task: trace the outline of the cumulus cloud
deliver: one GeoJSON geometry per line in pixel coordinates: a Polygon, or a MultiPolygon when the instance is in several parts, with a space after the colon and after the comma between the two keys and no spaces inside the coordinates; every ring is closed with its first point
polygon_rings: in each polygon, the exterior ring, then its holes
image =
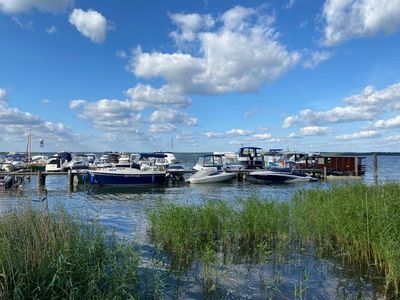
{"type": "Polygon", "coordinates": [[[370,121],[383,113],[391,111],[396,111],[400,110],[400,83],[396,83],[380,90],[376,90],[373,86],[367,86],[361,93],[353,95],[343,99],[345,106],[340,106],[324,111],[314,111],[310,109],[301,110],[298,114],[286,117],[284,120],[282,127],[287,128],[291,127],[294,123],[300,123],[310,125],[319,125],[329,123],[337,123],[359,121],[370,121]]]}
{"type": "Polygon", "coordinates": [[[386,139],[390,141],[400,141],[400,135],[390,135],[392,136],[388,136],[386,139]]]}
{"type": "Polygon", "coordinates": [[[202,30],[195,35],[188,34],[185,39],[195,39],[199,44],[199,56],[195,56],[189,53],[178,52],[174,53],[163,53],[155,51],[150,53],[143,52],[140,47],[135,51],[130,63],[130,69],[136,76],[148,79],[160,77],[164,79],[170,88],[182,94],[200,94],[204,95],[237,92],[243,93],[257,91],[264,83],[277,79],[293,67],[300,60],[300,53],[288,50],[278,39],[279,35],[273,27],[274,17],[264,14],[251,8],[237,6],[225,12],[217,21],[219,26],[215,26],[213,31],[202,30]]]}
{"type": "Polygon", "coordinates": [[[176,126],[170,123],[166,123],[164,124],[151,124],[149,130],[150,133],[168,133],[172,132],[176,130],[176,126]]]}
{"type": "Polygon", "coordinates": [[[69,104],[70,109],[75,109],[82,106],[86,104],[88,102],[85,100],[79,99],[77,100],[71,100],[69,104]]]}
{"type": "Polygon", "coordinates": [[[126,91],[126,95],[131,98],[132,104],[137,110],[141,110],[149,106],[171,105],[175,105],[179,107],[184,107],[188,106],[192,102],[189,98],[175,91],[166,85],[158,89],[151,87],[153,86],[143,84],[139,84],[132,88],[131,88],[126,91]]]}
{"type": "Polygon", "coordinates": [[[28,11],[32,9],[37,9],[44,12],[56,13],[60,13],[73,6],[75,0],[0,0],[0,11],[10,14],[23,12],[28,11]]]}
{"type": "Polygon", "coordinates": [[[4,101],[7,95],[7,91],[4,89],[0,88],[0,101],[4,101]]]}
{"type": "Polygon", "coordinates": [[[130,132],[138,130],[139,123],[142,119],[141,115],[132,110],[130,101],[126,100],[123,101],[115,99],[101,99],[96,102],[90,102],[83,100],[72,100],[70,103],[70,108],[75,109],[81,108],[83,110],[77,116],[82,120],[88,121],[93,124],[95,128],[111,131],[130,132]]]}
{"type": "Polygon", "coordinates": [[[358,38],[375,35],[380,32],[391,33],[399,30],[400,26],[400,2],[397,0],[327,0],[324,4],[322,14],[325,22],[323,43],[328,46],[332,46],[353,38],[358,38]]]}
{"type": "Polygon", "coordinates": [[[377,137],[381,135],[380,132],[373,130],[364,130],[366,131],[361,131],[349,134],[345,134],[337,136],[336,135],[336,139],[344,140],[361,139],[372,138],[377,137]]]}
{"type": "Polygon", "coordinates": [[[379,120],[374,123],[373,124],[372,126],[376,128],[391,128],[400,127],[400,115],[393,118],[385,120],[379,120]]]}
{"type": "Polygon", "coordinates": [[[268,133],[264,133],[260,134],[254,134],[253,137],[259,140],[270,140],[272,137],[272,135],[268,133]]]}
{"type": "Polygon", "coordinates": [[[247,136],[253,133],[251,132],[253,131],[235,128],[233,129],[231,129],[224,132],[212,132],[214,131],[205,132],[202,134],[208,138],[212,139],[221,138],[229,138],[243,136],[247,136]]]}
{"type": "Polygon", "coordinates": [[[72,133],[68,129],[63,123],[46,121],[31,113],[23,111],[15,107],[10,107],[6,101],[1,101],[6,95],[5,90],[0,89],[0,117],[1,139],[14,147],[25,145],[26,141],[26,137],[28,133],[28,129],[31,128],[33,140],[44,138],[47,142],[47,144],[56,147],[60,146],[67,141],[71,142],[77,145],[79,144],[79,139],[72,133]]]}
{"type": "Polygon", "coordinates": [[[196,13],[188,14],[177,13],[175,14],[170,14],[170,18],[175,25],[176,25],[178,29],[170,33],[170,36],[175,40],[178,45],[180,45],[185,42],[191,42],[197,39],[197,35],[200,29],[208,29],[214,26],[215,22],[211,15],[207,14],[207,15],[194,14],[196,13]]]}
{"type": "Polygon", "coordinates": [[[304,127],[299,130],[300,135],[305,136],[318,136],[325,135],[332,130],[328,127],[316,126],[307,126],[309,127],[304,127]]]}
{"type": "Polygon", "coordinates": [[[88,38],[95,43],[102,43],[105,41],[108,27],[106,18],[100,13],[94,10],[90,9],[86,11],[79,9],[74,9],[69,17],[69,22],[83,35],[88,38]]]}
{"type": "Polygon", "coordinates": [[[134,101],[113,99],[101,99],[95,102],[91,102],[81,99],[70,101],[69,105],[71,109],[77,110],[77,117],[92,124],[95,128],[100,129],[106,132],[116,133],[117,132],[122,134],[127,133],[133,133],[138,136],[140,135],[144,136],[146,128],[151,133],[163,133],[175,131],[178,125],[185,126],[196,126],[198,122],[197,118],[190,116],[186,113],[176,109],[164,107],[158,110],[153,110],[149,117],[145,116],[138,112],[137,107],[134,101]]]}
{"type": "Polygon", "coordinates": [[[306,51],[306,57],[302,64],[303,67],[307,69],[312,69],[319,65],[322,62],[329,59],[332,55],[331,52],[325,51],[306,51]]]}
{"type": "Polygon", "coordinates": [[[198,121],[197,118],[190,117],[189,115],[183,112],[173,109],[170,108],[166,108],[162,110],[157,110],[153,112],[152,113],[150,117],[150,121],[154,123],[164,123],[183,124],[189,126],[193,126],[197,125],[198,121]]]}

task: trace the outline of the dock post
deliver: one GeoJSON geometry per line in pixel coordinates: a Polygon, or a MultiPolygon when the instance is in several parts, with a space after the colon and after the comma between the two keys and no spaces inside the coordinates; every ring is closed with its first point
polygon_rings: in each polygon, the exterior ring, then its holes
{"type": "Polygon", "coordinates": [[[326,182],[327,178],[327,168],[325,165],[323,172],[323,178],[326,182]]]}
{"type": "Polygon", "coordinates": [[[379,182],[378,181],[378,163],[377,154],[375,153],[373,153],[373,174],[375,183],[379,182]]]}
{"type": "Polygon", "coordinates": [[[359,175],[358,168],[358,158],[356,155],[355,160],[355,164],[354,162],[355,167],[354,171],[354,175],[357,176],[359,175]]]}
{"type": "Polygon", "coordinates": [[[68,169],[68,188],[71,189],[72,189],[73,185],[73,177],[72,170],[70,169],[68,169]]]}
{"type": "Polygon", "coordinates": [[[40,169],[38,172],[38,182],[39,188],[43,188],[45,185],[45,183],[46,175],[42,174],[42,172],[40,169]]]}

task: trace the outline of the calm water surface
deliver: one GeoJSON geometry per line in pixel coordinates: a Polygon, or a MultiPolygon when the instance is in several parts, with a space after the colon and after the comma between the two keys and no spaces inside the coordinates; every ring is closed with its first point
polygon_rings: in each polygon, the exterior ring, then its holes
{"type": "MultiPolygon", "coordinates": [[[[184,276],[176,277],[165,271],[161,265],[153,261],[154,248],[149,238],[146,211],[162,203],[197,204],[207,199],[222,199],[228,202],[232,202],[239,197],[256,195],[277,201],[290,201],[292,194],[300,189],[324,188],[332,184],[342,184],[337,182],[333,183],[318,182],[286,185],[264,185],[236,182],[213,185],[196,185],[190,186],[183,183],[160,188],[110,189],[99,188],[89,191],[88,186],[78,186],[72,192],[68,192],[65,176],[52,176],[45,179],[48,193],[48,202],[51,207],[61,203],[69,210],[90,219],[96,217],[109,229],[135,240],[141,246],[143,257],[142,267],[145,272],[157,271],[168,285],[164,290],[166,299],[179,297],[197,299],[204,297],[201,280],[202,266],[195,266],[184,276]]],[[[380,284],[362,276],[352,268],[332,258],[317,258],[310,254],[294,254],[284,258],[273,258],[267,263],[256,265],[252,264],[219,266],[214,270],[215,280],[220,287],[215,294],[207,295],[212,297],[265,299],[267,297],[290,299],[303,297],[314,299],[349,298],[379,298],[381,290],[380,284]]],[[[15,206],[30,203],[40,208],[44,203],[30,202],[44,197],[38,190],[37,177],[33,176],[31,180],[25,182],[19,191],[0,191],[0,211],[4,212],[15,206]]],[[[380,180],[400,180],[400,156],[379,156],[378,160],[380,180]]],[[[197,161],[197,154],[176,154],[177,159],[187,166],[192,166],[197,161]]],[[[369,183],[373,183],[372,166],[372,157],[367,157],[366,175],[363,180],[369,183]]]]}

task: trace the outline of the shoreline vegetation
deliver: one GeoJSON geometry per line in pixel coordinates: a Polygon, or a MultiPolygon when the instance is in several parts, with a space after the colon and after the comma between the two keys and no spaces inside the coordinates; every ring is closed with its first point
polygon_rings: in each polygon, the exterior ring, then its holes
{"type": "Polygon", "coordinates": [[[119,241],[114,234],[106,234],[102,226],[97,223],[84,223],[61,208],[52,213],[34,210],[30,207],[23,207],[1,217],[0,222],[0,299],[125,299],[139,295],[139,263],[140,255],[136,245],[124,241],[119,241]]]}
{"type": "Polygon", "coordinates": [[[208,271],[214,263],[260,263],[277,254],[285,256],[291,251],[301,252],[305,249],[316,249],[315,254],[320,257],[324,255],[337,256],[345,264],[359,267],[367,272],[373,271],[375,275],[384,277],[386,295],[399,296],[400,270],[400,185],[395,183],[385,183],[371,186],[360,183],[354,184],[333,186],[327,189],[304,190],[296,193],[291,201],[287,203],[267,201],[257,197],[252,197],[230,205],[221,201],[207,201],[200,206],[168,204],[149,212],[152,240],[163,250],[169,253],[173,265],[179,269],[187,269],[194,260],[203,261],[205,282],[212,281],[208,271]]]}
{"type": "MultiPolygon", "coordinates": [[[[185,276],[194,264],[201,265],[201,278],[205,294],[215,291],[219,288],[214,271],[220,265],[261,264],[278,258],[283,263],[288,262],[290,254],[311,251],[318,258],[332,257],[346,265],[383,280],[378,281],[386,297],[399,297],[400,267],[400,185],[396,183],[384,183],[376,185],[357,184],[338,185],[325,189],[302,190],[296,193],[290,202],[278,202],[255,196],[230,202],[205,200],[201,205],[163,204],[147,212],[150,225],[150,236],[159,254],[168,260],[166,269],[171,274],[185,276]]],[[[76,298],[115,299],[139,298],[149,291],[154,298],[162,297],[166,283],[157,270],[146,274],[141,266],[141,253],[136,244],[124,239],[117,238],[115,234],[106,232],[103,226],[97,222],[85,222],[60,207],[51,212],[34,209],[28,206],[3,215],[0,221],[0,299],[72,299],[76,298]],[[151,287],[145,285],[150,281],[151,287]]],[[[302,298],[307,287],[301,283],[294,291],[294,298],[302,298]]],[[[161,263],[156,256],[155,264],[161,263]]]]}

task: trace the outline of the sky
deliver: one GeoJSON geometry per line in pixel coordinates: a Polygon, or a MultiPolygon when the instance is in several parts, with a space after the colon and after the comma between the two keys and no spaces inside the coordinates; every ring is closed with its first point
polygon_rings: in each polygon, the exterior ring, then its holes
{"type": "Polygon", "coordinates": [[[174,151],[178,152],[235,151],[243,145],[304,151],[400,151],[400,0],[248,0],[244,1],[178,0],[96,0],[0,0],[0,151],[25,151],[29,128],[32,129],[32,151],[174,151]],[[44,139],[44,148],[39,148],[39,141],[44,139]]]}

